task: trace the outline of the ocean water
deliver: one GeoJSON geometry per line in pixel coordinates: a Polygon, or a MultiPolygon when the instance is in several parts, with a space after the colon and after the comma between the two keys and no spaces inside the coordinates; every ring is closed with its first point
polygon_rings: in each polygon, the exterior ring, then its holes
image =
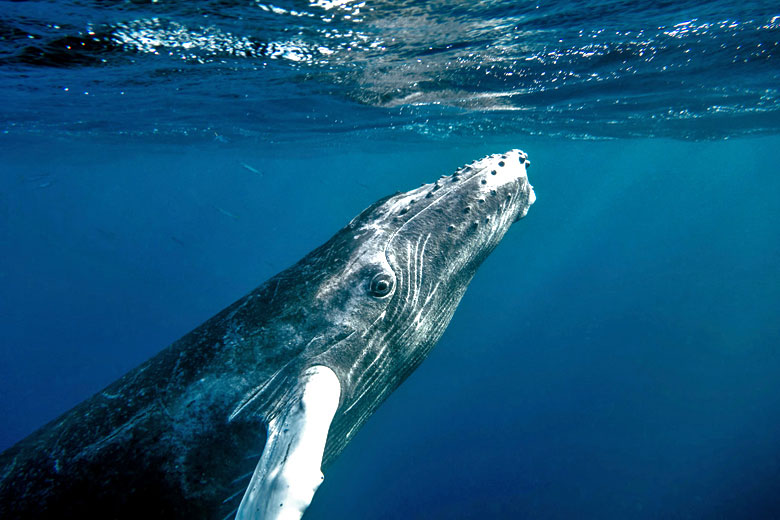
{"type": "Polygon", "coordinates": [[[324,241],[375,199],[431,180],[483,155],[518,147],[529,153],[537,202],[481,267],[443,338],[425,363],[383,405],[329,470],[306,519],[551,518],[780,518],[780,70],[780,8],[774,2],[394,2],[106,1],[0,1],[0,450],[8,447],[122,375],[324,241]]]}

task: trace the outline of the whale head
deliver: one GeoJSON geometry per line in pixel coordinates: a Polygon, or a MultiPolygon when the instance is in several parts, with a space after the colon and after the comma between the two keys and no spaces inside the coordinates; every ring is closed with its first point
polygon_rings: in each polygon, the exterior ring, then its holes
{"type": "Polygon", "coordinates": [[[521,150],[512,150],[502,154],[490,155],[457,169],[454,173],[412,190],[382,199],[364,211],[320,249],[312,253],[310,261],[332,263],[331,275],[320,279],[312,296],[313,304],[335,330],[345,331],[339,339],[311,351],[305,364],[329,366],[337,375],[341,385],[341,402],[332,426],[324,463],[335,457],[374,410],[423,360],[441,336],[478,267],[497,245],[513,223],[525,216],[536,198],[527,176],[528,158],[521,150]]]}
{"type": "Polygon", "coordinates": [[[421,187],[381,199],[359,214],[330,240],[223,312],[219,319],[225,328],[239,331],[225,337],[241,336],[241,341],[231,342],[221,363],[234,373],[231,386],[241,396],[230,413],[230,420],[262,416],[267,423],[288,407],[298,383],[307,369],[324,365],[337,376],[340,387],[338,408],[331,424],[322,466],[326,468],[386,397],[422,362],[443,333],[476,270],[515,222],[525,216],[536,197],[527,176],[528,158],[524,152],[514,149],[505,153],[487,156],[421,187]]]}

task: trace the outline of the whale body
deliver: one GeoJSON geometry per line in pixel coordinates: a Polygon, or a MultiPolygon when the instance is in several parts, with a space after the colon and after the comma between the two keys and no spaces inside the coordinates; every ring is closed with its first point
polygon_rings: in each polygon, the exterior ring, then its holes
{"type": "Polygon", "coordinates": [[[378,200],[325,243],[100,392],[0,454],[0,518],[62,518],[98,515],[105,518],[223,518],[254,519],[300,518],[322,479],[321,469],[328,466],[382,402],[422,362],[443,333],[477,268],[504,236],[512,223],[525,216],[536,197],[527,177],[528,156],[518,149],[477,160],[430,184],[378,200]]]}

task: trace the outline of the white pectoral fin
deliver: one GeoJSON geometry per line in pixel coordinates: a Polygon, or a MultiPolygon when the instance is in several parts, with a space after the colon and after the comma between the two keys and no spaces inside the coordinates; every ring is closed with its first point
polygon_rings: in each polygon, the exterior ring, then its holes
{"type": "Polygon", "coordinates": [[[309,505],[315,492],[323,480],[321,465],[328,432],[340,399],[340,384],[335,372],[324,366],[315,366],[306,370],[302,375],[290,406],[269,423],[266,445],[237,511],[235,520],[299,520],[309,505]]]}

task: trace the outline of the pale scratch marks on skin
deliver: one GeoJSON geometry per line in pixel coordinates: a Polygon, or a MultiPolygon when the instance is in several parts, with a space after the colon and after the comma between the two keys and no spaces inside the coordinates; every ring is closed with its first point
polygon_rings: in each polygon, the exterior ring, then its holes
{"type": "MultiPolygon", "coordinates": [[[[227,503],[241,495],[245,492],[245,488],[241,487],[234,493],[229,496],[225,499],[223,500],[223,504],[227,503]]],[[[246,479],[250,476],[251,476],[253,472],[244,476],[241,480],[246,479]]],[[[238,479],[234,482],[234,483],[238,481],[238,479]]]]}
{"type": "Polygon", "coordinates": [[[276,377],[284,371],[292,362],[292,359],[278,369],[261,385],[255,388],[247,394],[241,402],[228,417],[228,422],[232,421],[245,409],[253,402],[275,381],[276,377]]]}
{"type": "Polygon", "coordinates": [[[230,520],[235,518],[235,516],[234,516],[238,509],[238,507],[236,507],[223,517],[222,520],[230,520]]]}
{"type": "Polygon", "coordinates": [[[412,266],[412,261],[411,244],[407,241],[407,254],[406,265],[407,273],[409,273],[410,283],[409,291],[405,300],[405,307],[409,302],[411,297],[413,297],[413,294],[415,278],[412,271],[411,264],[412,266]]]}
{"type": "Polygon", "coordinates": [[[431,287],[429,291],[429,294],[423,306],[425,308],[436,293],[440,285],[440,282],[436,281],[435,286],[432,281],[431,283],[431,287]]]}
{"type": "MultiPolygon", "coordinates": [[[[417,305],[419,299],[419,295],[422,293],[421,289],[423,284],[424,268],[424,258],[427,245],[432,233],[428,233],[425,238],[421,249],[419,245],[423,238],[422,236],[419,237],[415,253],[417,258],[415,263],[416,267],[416,283],[415,296],[413,302],[411,311],[413,312],[417,305]]],[[[415,319],[415,327],[419,326],[420,317],[425,307],[430,300],[430,296],[421,307],[415,319]]]]}
{"type": "Polygon", "coordinates": [[[166,390],[169,389],[176,379],[184,355],[181,351],[177,357],[177,360],[172,370],[167,382],[166,386],[166,390]]]}
{"type": "Polygon", "coordinates": [[[374,390],[376,383],[380,381],[381,377],[386,371],[390,357],[384,355],[388,348],[389,342],[383,341],[383,346],[369,366],[365,369],[364,374],[369,374],[368,378],[362,378],[361,382],[364,388],[362,392],[354,399],[352,404],[345,409],[344,413],[346,413],[360,403],[365,395],[374,390]]]}
{"type": "Polygon", "coordinates": [[[17,453],[14,457],[10,465],[8,465],[7,469],[4,473],[0,478],[0,482],[4,481],[12,474],[18,463],[19,453],[17,453]]]}
{"type": "Polygon", "coordinates": [[[419,285],[420,272],[418,260],[420,248],[420,244],[422,240],[422,236],[420,236],[417,241],[415,245],[414,258],[413,256],[414,261],[413,262],[414,272],[412,277],[414,281],[414,295],[411,303],[411,307],[410,311],[413,312],[416,307],[420,292],[420,283],[419,285]]]}
{"type": "MultiPolygon", "coordinates": [[[[249,478],[254,472],[254,470],[251,471],[243,474],[235,478],[231,483],[232,484],[236,484],[240,482],[249,478]]],[[[257,454],[252,457],[255,459],[259,458],[262,454],[257,454]]],[[[226,499],[223,503],[228,501],[230,499],[226,499]]]]}
{"type": "Polygon", "coordinates": [[[81,457],[86,453],[99,451],[102,447],[110,444],[118,437],[127,432],[132,432],[136,424],[144,419],[152,413],[148,408],[144,408],[144,409],[135,414],[131,419],[124,423],[119,427],[115,429],[109,434],[101,438],[97,441],[83,447],[73,459],[77,459],[81,457]]]}
{"type": "Polygon", "coordinates": [[[425,253],[427,245],[432,233],[428,233],[423,244],[419,260],[420,283],[421,285],[422,283],[423,270],[425,253]]]}
{"type": "MultiPolygon", "coordinates": [[[[294,357],[278,369],[261,385],[255,388],[247,394],[241,402],[228,417],[228,421],[232,421],[237,416],[258,398],[275,381],[277,377],[293,363],[297,359],[294,357]]],[[[302,351],[306,351],[313,343],[325,337],[322,335],[318,335],[313,338],[303,347],[302,351]]]]}
{"type": "MultiPolygon", "coordinates": [[[[373,360],[364,371],[364,373],[369,373],[372,375],[363,383],[364,389],[357,397],[350,406],[345,409],[343,413],[346,413],[358,404],[362,400],[360,399],[373,388],[373,382],[377,379],[378,375],[381,371],[377,371],[371,372],[370,370],[375,364],[383,359],[383,355],[387,348],[388,343],[383,341],[383,346],[376,355],[373,360]]],[[[366,349],[367,352],[370,349],[366,349]]]]}
{"type": "Polygon", "coordinates": [[[162,398],[158,397],[155,401],[159,407],[165,414],[168,418],[174,420],[174,418],[168,408],[163,401],[162,398]]]}
{"type": "Polygon", "coordinates": [[[377,319],[373,321],[369,327],[367,327],[363,334],[360,336],[364,338],[375,329],[376,325],[386,317],[387,312],[385,309],[377,318],[377,319]]]}

